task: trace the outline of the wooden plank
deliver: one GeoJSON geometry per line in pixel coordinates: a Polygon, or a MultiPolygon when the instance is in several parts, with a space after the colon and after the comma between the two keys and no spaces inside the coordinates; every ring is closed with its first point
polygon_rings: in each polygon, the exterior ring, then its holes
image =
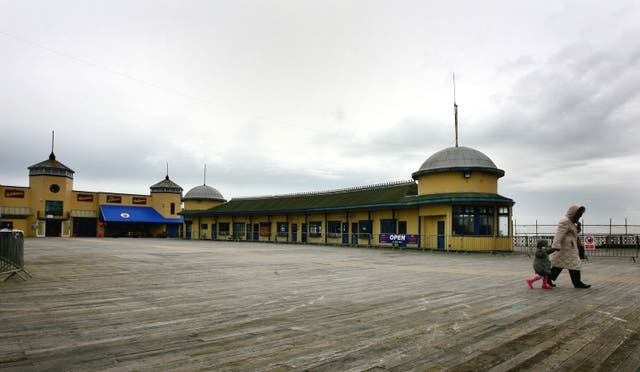
{"type": "Polygon", "coordinates": [[[528,289],[524,280],[531,275],[531,260],[522,256],[467,255],[334,247],[146,239],[95,239],[28,239],[25,244],[25,261],[33,279],[0,283],[0,338],[0,369],[49,370],[170,370],[409,370],[482,368],[495,370],[575,367],[628,370],[637,369],[639,288],[640,266],[620,260],[589,260],[583,276],[595,286],[588,290],[573,289],[565,272],[554,290],[528,289]]]}

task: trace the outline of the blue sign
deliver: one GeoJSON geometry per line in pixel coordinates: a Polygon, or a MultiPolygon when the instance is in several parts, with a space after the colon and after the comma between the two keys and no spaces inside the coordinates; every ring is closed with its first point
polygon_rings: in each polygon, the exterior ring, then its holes
{"type": "Polygon", "coordinates": [[[385,233],[383,234],[379,234],[379,243],[389,243],[402,245],[411,244],[418,244],[418,234],[401,234],[385,233]]]}

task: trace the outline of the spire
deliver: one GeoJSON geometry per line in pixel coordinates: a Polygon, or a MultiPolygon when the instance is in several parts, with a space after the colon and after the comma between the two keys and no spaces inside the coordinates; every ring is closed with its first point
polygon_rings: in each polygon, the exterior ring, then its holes
{"type": "Polygon", "coordinates": [[[206,162],[204,165],[204,180],[203,185],[206,185],[206,162]]]}
{"type": "Polygon", "coordinates": [[[458,147],[458,107],[456,101],[456,96],[455,77],[455,73],[453,73],[453,79],[454,105],[454,111],[455,131],[455,147],[458,147]]]}
{"type": "Polygon", "coordinates": [[[49,157],[50,160],[55,160],[54,148],[55,138],[55,133],[56,132],[52,131],[52,143],[51,147],[52,147],[51,153],[49,157]]]}
{"type": "Polygon", "coordinates": [[[169,180],[169,164],[167,161],[166,166],[166,175],[165,179],[168,180],[169,180]]]}

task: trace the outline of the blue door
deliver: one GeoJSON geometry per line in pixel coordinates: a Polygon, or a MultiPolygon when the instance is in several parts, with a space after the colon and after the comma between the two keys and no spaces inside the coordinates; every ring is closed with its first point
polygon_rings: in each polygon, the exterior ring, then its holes
{"type": "Polygon", "coordinates": [[[349,244],[349,240],[348,223],[342,223],[342,232],[341,230],[342,236],[342,243],[343,245],[347,245],[349,244]]]}
{"type": "Polygon", "coordinates": [[[177,237],[178,231],[178,224],[166,224],[167,236],[171,238],[173,238],[177,237]]]}
{"type": "Polygon", "coordinates": [[[187,221],[185,225],[185,239],[187,240],[191,240],[192,228],[192,223],[191,221],[187,221]]]}
{"type": "Polygon", "coordinates": [[[291,238],[292,242],[297,242],[298,226],[297,224],[293,223],[291,226],[291,238]]]}
{"type": "Polygon", "coordinates": [[[307,224],[305,223],[306,224],[302,224],[302,243],[306,243],[307,241],[307,224]]]}
{"type": "Polygon", "coordinates": [[[258,241],[259,239],[259,224],[253,224],[253,240],[258,241]]]}
{"type": "Polygon", "coordinates": [[[352,223],[351,235],[352,237],[352,243],[353,245],[357,245],[358,243],[358,223],[352,223]]]}
{"type": "Polygon", "coordinates": [[[212,237],[211,238],[212,240],[216,240],[217,238],[217,226],[214,222],[214,224],[211,224],[211,233],[212,237]]]}
{"type": "Polygon", "coordinates": [[[445,225],[444,221],[438,221],[437,224],[437,248],[440,250],[444,250],[445,244],[445,225]]]}
{"type": "Polygon", "coordinates": [[[246,240],[251,240],[252,236],[252,225],[250,224],[246,224],[246,240]]]}

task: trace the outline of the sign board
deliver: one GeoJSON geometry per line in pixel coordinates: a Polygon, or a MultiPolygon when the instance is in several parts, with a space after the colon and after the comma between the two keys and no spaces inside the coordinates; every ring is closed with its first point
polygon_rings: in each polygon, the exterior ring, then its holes
{"type": "Polygon", "coordinates": [[[94,200],[94,196],[91,194],[77,194],[77,201],[80,202],[93,202],[94,200]]]}
{"type": "Polygon", "coordinates": [[[121,196],[111,195],[107,195],[106,200],[107,203],[118,203],[118,204],[122,202],[122,200],[121,196]]]}
{"type": "Polygon", "coordinates": [[[585,250],[595,250],[595,244],[593,236],[585,236],[584,241],[584,246],[585,250]]]}
{"type": "Polygon", "coordinates": [[[132,197],[132,204],[141,205],[146,205],[147,201],[148,200],[144,197],[132,197]]]}
{"type": "Polygon", "coordinates": [[[411,244],[418,244],[418,234],[402,234],[384,233],[379,235],[379,243],[389,243],[402,245],[411,244]]]}
{"type": "Polygon", "coordinates": [[[23,190],[11,189],[5,189],[4,192],[4,196],[7,198],[23,198],[25,197],[25,193],[23,190]]]}

